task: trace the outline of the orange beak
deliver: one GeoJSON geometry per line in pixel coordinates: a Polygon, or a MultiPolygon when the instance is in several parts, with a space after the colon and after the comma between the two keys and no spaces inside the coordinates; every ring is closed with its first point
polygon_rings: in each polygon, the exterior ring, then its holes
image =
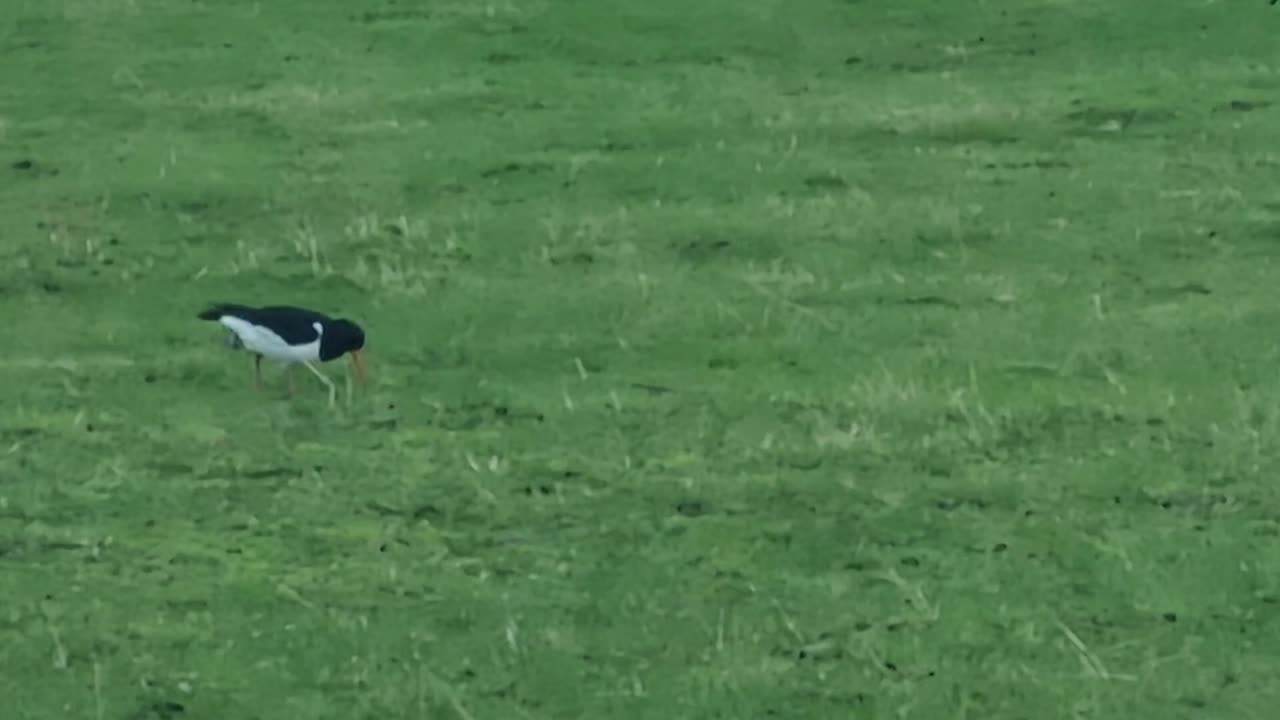
{"type": "Polygon", "coordinates": [[[356,350],[350,353],[355,372],[356,378],[358,383],[363,385],[365,382],[366,370],[362,351],[356,350]]]}

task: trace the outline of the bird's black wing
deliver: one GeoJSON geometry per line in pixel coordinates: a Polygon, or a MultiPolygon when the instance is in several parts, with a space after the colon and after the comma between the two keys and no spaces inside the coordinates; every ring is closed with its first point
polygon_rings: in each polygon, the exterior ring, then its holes
{"type": "Polygon", "coordinates": [[[262,327],[268,328],[286,342],[292,345],[302,345],[316,340],[320,336],[313,323],[323,324],[330,319],[324,314],[302,308],[287,306],[273,306],[258,308],[228,303],[218,303],[198,315],[199,319],[216,321],[225,316],[233,316],[262,327]]]}
{"type": "Polygon", "coordinates": [[[320,335],[314,323],[326,324],[330,319],[325,315],[315,311],[289,306],[270,306],[256,309],[251,317],[245,318],[255,324],[269,328],[289,344],[294,345],[306,344],[315,341],[320,335]]]}

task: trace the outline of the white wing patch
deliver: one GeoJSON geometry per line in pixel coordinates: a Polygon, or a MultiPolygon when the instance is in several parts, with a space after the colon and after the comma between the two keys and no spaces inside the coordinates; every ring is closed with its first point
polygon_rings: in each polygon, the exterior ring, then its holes
{"type": "MultiPolygon", "coordinates": [[[[305,345],[291,346],[275,333],[266,328],[258,326],[233,316],[225,315],[219,319],[219,323],[233,331],[247,350],[278,361],[291,362],[313,361],[319,358],[319,338],[305,345]]],[[[316,329],[319,334],[322,326],[315,322],[316,329]]]]}

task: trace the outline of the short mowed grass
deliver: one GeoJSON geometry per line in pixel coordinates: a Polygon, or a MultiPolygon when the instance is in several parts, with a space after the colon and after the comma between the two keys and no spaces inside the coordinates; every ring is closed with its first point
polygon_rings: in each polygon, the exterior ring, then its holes
{"type": "Polygon", "coordinates": [[[0,34],[0,703],[14,720],[753,718],[1272,718],[1280,694],[1280,373],[1279,13],[1260,2],[921,2],[665,0],[319,1],[13,0],[0,34]],[[267,397],[254,395],[250,360],[194,314],[214,301],[306,305],[363,323],[373,384],[330,412],[323,387],[303,372],[293,399],[273,368],[267,397]]]}

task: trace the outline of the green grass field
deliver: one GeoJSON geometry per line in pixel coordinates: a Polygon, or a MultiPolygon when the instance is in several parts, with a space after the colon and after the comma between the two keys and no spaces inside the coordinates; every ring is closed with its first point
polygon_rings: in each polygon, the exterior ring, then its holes
{"type": "Polygon", "coordinates": [[[555,0],[463,1],[8,0],[0,33],[0,712],[7,720],[846,719],[1271,718],[1280,699],[1280,346],[1280,131],[1280,10],[1263,2],[1054,0],[874,2],[867,0],[555,0]],[[213,300],[304,305],[354,318],[368,330],[371,387],[331,413],[323,387],[303,372],[293,399],[273,367],[271,395],[254,395],[250,360],[194,314],[213,300]]]}

